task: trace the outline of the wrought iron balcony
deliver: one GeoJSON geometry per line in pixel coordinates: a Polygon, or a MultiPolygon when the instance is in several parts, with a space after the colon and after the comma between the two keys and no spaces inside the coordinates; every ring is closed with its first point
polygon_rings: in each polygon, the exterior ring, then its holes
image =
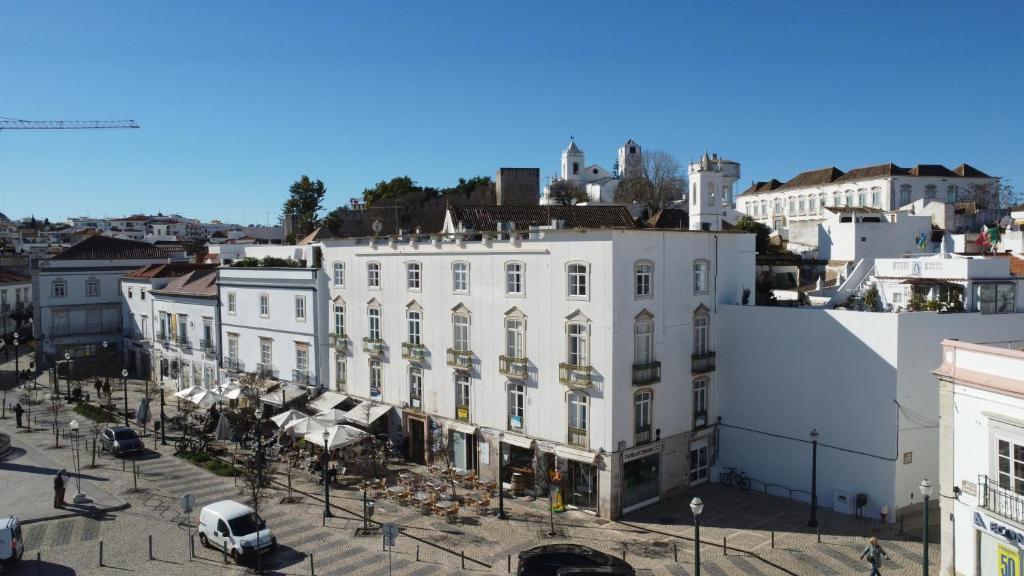
{"type": "Polygon", "coordinates": [[[457,404],[456,407],[456,419],[460,421],[466,422],[470,422],[470,414],[469,405],[457,404]]]}
{"type": "Polygon", "coordinates": [[[299,384],[307,385],[311,383],[311,376],[308,370],[292,370],[292,381],[299,384]]]}
{"type": "Polygon", "coordinates": [[[244,365],[242,361],[237,358],[233,358],[227,357],[223,359],[225,368],[232,371],[236,371],[240,372],[244,370],[244,365]]]}
{"type": "Polygon", "coordinates": [[[176,335],[173,339],[174,343],[178,346],[182,348],[187,348],[189,343],[188,336],[182,336],[176,335]]]}
{"type": "Polygon", "coordinates": [[[694,374],[700,374],[710,372],[716,369],[716,352],[708,352],[700,354],[691,354],[691,372],[694,374]]]}
{"type": "Polygon", "coordinates": [[[277,370],[275,370],[272,364],[257,363],[256,368],[256,373],[261,376],[265,377],[274,378],[277,376],[277,370]]]}
{"type": "Polygon", "coordinates": [[[1020,494],[1008,487],[1000,486],[997,480],[991,478],[986,475],[979,475],[978,480],[978,499],[980,507],[1018,523],[1024,523],[1024,494],[1020,494]]]}
{"type": "Polygon", "coordinates": [[[200,348],[203,352],[210,353],[215,352],[215,343],[211,340],[207,340],[205,339],[200,341],[200,348]]]}
{"type": "Polygon", "coordinates": [[[363,337],[363,351],[373,355],[379,355],[383,353],[384,347],[384,340],[363,337]]]}
{"type": "Polygon", "coordinates": [[[584,447],[588,447],[589,445],[587,438],[587,430],[573,427],[568,427],[567,444],[584,447]]]}
{"type": "Polygon", "coordinates": [[[422,410],[423,405],[422,403],[422,399],[421,395],[415,394],[410,394],[410,408],[418,410],[422,410]]]}
{"type": "Polygon", "coordinates": [[[524,379],[528,376],[528,362],[527,358],[520,358],[505,356],[499,356],[499,372],[504,375],[515,378],[524,379]]]}
{"type": "Polygon", "coordinates": [[[161,332],[157,332],[154,337],[155,341],[162,343],[166,343],[169,339],[169,335],[166,333],[161,332]]]}
{"type": "Polygon", "coordinates": [[[402,357],[407,360],[418,362],[422,362],[425,358],[427,352],[426,347],[421,344],[405,342],[402,345],[402,357]]]}
{"type": "Polygon", "coordinates": [[[634,438],[634,444],[638,445],[647,443],[651,441],[651,425],[647,425],[642,427],[638,427],[635,431],[634,438]]]}
{"type": "Polygon", "coordinates": [[[633,384],[639,386],[659,382],[661,378],[661,361],[654,361],[643,364],[633,364],[633,384]]]}
{"type": "Polygon", "coordinates": [[[469,370],[472,368],[473,352],[466,350],[457,350],[453,348],[449,348],[447,351],[447,364],[455,368],[465,370],[469,370]]]}
{"type": "Polygon", "coordinates": [[[349,341],[347,335],[341,334],[331,333],[330,338],[331,346],[336,350],[344,352],[348,350],[349,341]]]}
{"type": "Polygon", "coordinates": [[[592,378],[593,368],[590,366],[573,365],[568,363],[559,363],[559,381],[563,384],[575,389],[584,389],[589,388],[592,384],[592,378]]]}

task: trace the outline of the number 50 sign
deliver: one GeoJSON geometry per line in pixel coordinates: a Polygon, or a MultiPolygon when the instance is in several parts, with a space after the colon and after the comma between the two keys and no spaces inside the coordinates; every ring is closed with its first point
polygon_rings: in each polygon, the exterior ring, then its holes
{"type": "Polygon", "coordinates": [[[1017,549],[1008,547],[1001,544],[997,546],[997,551],[999,572],[999,576],[1021,576],[1020,569],[1020,556],[1017,549]]]}

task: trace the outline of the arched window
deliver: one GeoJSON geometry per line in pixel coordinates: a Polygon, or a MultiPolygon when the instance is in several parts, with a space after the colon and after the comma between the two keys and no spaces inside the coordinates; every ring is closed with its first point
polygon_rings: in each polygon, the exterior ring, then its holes
{"type": "Polygon", "coordinates": [[[345,266],[343,262],[333,262],[333,283],[335,287],[344,287],[344,276],[345,266]]]}
{"type": "Polygon", "coordinates": [[[857,192],[858,206],[867,206],[867,195],[865,189],[859,189],[857,192]]]}
{"type": "Polygon", "coordinates": [[[100,281],[94,277],[90,277],[86,282],[86,293],[87,297],[100,297],[100,281]]]}
{"type": "Polygon", "coordinates": [[[572,392],[567,396],[568,408],[568,436],[567,441],[569,444],[587,447],[588,445],[587,435],[588,431],[588,396],[580,392],[572,392]]]}
{"type": "Polygon", "coordinates": [[[693,354],[700,356],[708,354],[709,350],[709,330],[710,318],[706,307],[702,306],[694,312],[693,323],[693,354]]]}
{"type": "Polygon", "coordinates": [[[452,264],[453,280],[453,291],[457,293],[468,293],[470,282],[470,270],[468,262],[458,261],[452,264]]]}
{"type": "Polygon", "coordinates": [[[935,198],[937,194],[937,186],[933,184],[929,184],[925,186],[925,198],[935,198]]]}
{"type": "Polygon", "coordinates": [[[421,264],[418,262],[408,262],[406,265],[407,287],[410,290],[415,290],[417,291],[421,289],[421,264]]]}
{"type": "Polygon", "coordinates": [[[693,428],[699,428],[707,425],[708,396],[708,379],[705,377],[698,377],[693,382],[693,428]]]}
{"type": "Polygon", "coordinates": [[[567,293],[570,298],[586,298],[589,294],[589,266],[584,263],[569,263],[567,266],[567,293]]]}
{"type": "Polygon", "coordinates": [[[853,192],[852,190],[848,190],[846,191],[845,192],[845,207],[852,207],[853,205],[853,192]]]}
{"type": "Polygon", "coordinates": [[[634,394],[634,419],[635,429],[634,444],[643,444],[651,441],[652,419],[652,404],[653,394],[648,390],[642,390],[634,394]]]}
{"type": "Polygon", "coordinates": [[[654,359],[654,328],[653,317],[645,310],[636,316],[634,327],[634,364],[639,365],[647,365],[652,363],[654,359]]]}
{"type": "Polygon", "coordinates": [[[372,305],[367,309],[368,319],[368,337],[372,340],[377,341],[382,340],[381,315],[381,310],[378,306],[372,305]]]}
{"type": "Polygon", "coordinates": [[[760,204],[760,215],[763,219],[764,218],[768,216],[767,204],[767,200],[762,200],[760,204]]]}
{"type": "Polygon", "coordinates": [[[817,214],[818,210],[817,203],[817,195],[808,195],[808,214],[811,215],[817,214]]]}
{"type": "Polygon", "coordinates": [[[653,282],[653,262],[646,260],[642,260],[635,263],[635,280],[634,285],[636,298],[647,298],[652,296],[653,282]]]}
{"type": "Polygon", "coordinates": [[[55,298],[63,298],[67,296],[67,285],[66,281],[62,278],[57,278],[51,282],[51,296],[55,298]]]}
{"type": "Polygon", "coordinates": [[[573,162],[572,171],[573,175],[578,175],[579,173],[579,163],[577,162],[573,162]]]}
{"type": "Polygon", "coordinates": [[[710,264],[708,260],[702,259],[697,259],[693,265],[693,278],[694,292],[699,294],[708,292],[708,285],[710,264]]]}
{"type": "Polygon", "coordinates": [[[506,294],[513,295],[522,295],[524,291],[524,271],[525,267],[523,263],[519,262],[508,262],[505,266],[505,288],[506,294]]]}
{"type": "Polygon", "coordinates": [[[508,390],[508,430],[521,432],[524,428],[526,387],[522,383],[510,382],[507,384],[508,390]]]}
{"type": "Polygon", "coordinates": [[[793,216],[797,214],[797,202],[796,197],[789,197],[789,216],[793,216]]]}
{"type": "Polygon", "coordinates": [[[589,329],[586,323],[582,322],[570,322],[567,326],[567,363],[573,366],[589,366],[589,357],[589,329]]]}
{"type": "Polygon", "coordinates": [[[379,289],[381,285],[380,264],[377,262],[367,262],[367,286],[371,289],[379,289]]]}

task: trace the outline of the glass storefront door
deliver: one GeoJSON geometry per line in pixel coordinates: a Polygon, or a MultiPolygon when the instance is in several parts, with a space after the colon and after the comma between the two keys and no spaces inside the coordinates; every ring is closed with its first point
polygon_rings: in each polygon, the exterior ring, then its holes
{"type": "Polygon", "coordinates": [[[597,511],[597,468],[593,465],[568,459],[566,477],[564,481],[565,491],[565,504],[582,510],[597,511]]]}
{"type": "Polygon", "coordinates": [[[692,443],[690,447],[689,480],[689,485],[695,485],[707,481],[708,477],[708,441],[704,439],[697,442],[692,443]]]}
{"type": "Polygon", "coordinates": [[[623,463],[623,483],[621,501],[624,514],[640,506],[657,501],[660,496],[660,454],[653,454],[648,456],[623,463]]]}

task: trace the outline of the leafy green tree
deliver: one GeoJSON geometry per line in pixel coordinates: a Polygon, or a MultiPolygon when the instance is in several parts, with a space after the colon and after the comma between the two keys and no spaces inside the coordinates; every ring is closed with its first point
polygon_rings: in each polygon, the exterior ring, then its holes
{"type": "Polygon", "coordinates": [[[322,209],[322,203],[327,191],[323,182],[319,180],[312,181],[306,174],[293,183],[289,190],[289,197],[283,205],[283,215],[297,214],[299,218],[299,236],[305,235],[312,231],[316,224],[318,214],[322,209]]]}
{"type": "Polygon", "coordinates": [[[755,234],[756,237],[755,242],[756,252],[759,254],[766,254],[770,244],[769,240],[771,231],[769,227],[762,223],[758,222],[749,215],[744,215],[735,223],[734,227],[739,230],[750,233],[755,234]]]}

